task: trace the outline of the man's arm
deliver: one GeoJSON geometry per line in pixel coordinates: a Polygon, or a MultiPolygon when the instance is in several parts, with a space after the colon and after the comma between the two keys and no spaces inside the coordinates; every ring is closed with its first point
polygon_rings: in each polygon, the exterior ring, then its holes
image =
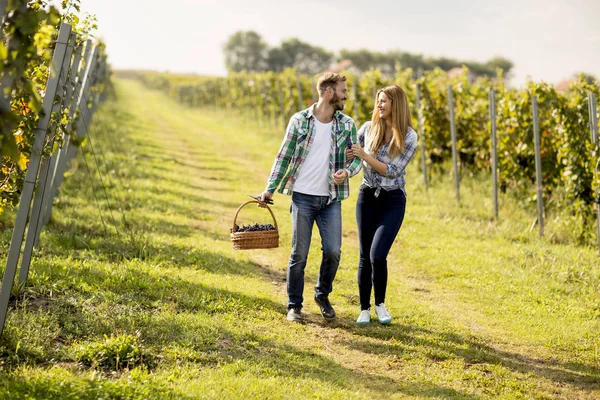
{"type": "Polygon", "coordinates": [[[265,191],[259,195],[261,201],[265,201],[270,198],[271,198],[284,176],[294,152],[296,146],[297,134],[296,121],[294,117],[292,117],[289,122],[287,127],[285,136],[272,166],[265,191]]]}
{"type": "MultiPolygon", "coordinates": [[[[354,157],[349,165],[345,169],[347,170],[349,177],[356,175],[361,170],[362,166],[362,161],[359,157],[354,157]]],[[[350,134],[350,142],[353,144],[358,144],[359,142],[358,136],[355,124],[353,122],[351,127],[350,134]]],[[[364,131],[366,127],[366,124],[361,127],[361,134],[364,135],[364,131]]]]}

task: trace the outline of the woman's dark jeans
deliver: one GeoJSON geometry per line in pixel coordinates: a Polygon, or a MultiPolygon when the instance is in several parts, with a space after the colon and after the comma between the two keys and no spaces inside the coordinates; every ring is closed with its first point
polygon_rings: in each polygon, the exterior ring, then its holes
{"type": "Polygon", "coordinates": [[[371,288],[374,288],[375,306],[385,302],[388,273],[387,266],[387,256],[401,226],[405,215],[406,199],[403,190],[399,189],[388,191],[381,189],[377,198],[374,194],[376,189],[365,188],[360,191],[357,201],[356,214],[360,244],[360,257],[358,271],[358,280],[361,310],[366,310],[370,308],[371,288]]]}

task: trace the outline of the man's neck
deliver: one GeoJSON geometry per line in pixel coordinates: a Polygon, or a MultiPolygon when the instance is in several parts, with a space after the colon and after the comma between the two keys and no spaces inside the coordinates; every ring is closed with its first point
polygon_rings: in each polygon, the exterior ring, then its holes
{"type": "Polygon", "coordinates": [[[320,99],[317,103],[314,108],[313,115],[322,123],[328,123],[333,120],[333,116],[335,111],[331,105],[326,103],[320,99]]]}

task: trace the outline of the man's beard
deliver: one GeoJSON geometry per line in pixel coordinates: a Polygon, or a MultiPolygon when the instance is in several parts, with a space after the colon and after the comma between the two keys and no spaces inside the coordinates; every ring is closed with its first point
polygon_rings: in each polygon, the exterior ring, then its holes
{"type": "Polygon", "coordinates": [[[330,100],[330,104],[335,111],[340,111],[344,109],[344,105],[342,101],[339,98],[335,92],[333,96],[334,97],[330,100]]]}

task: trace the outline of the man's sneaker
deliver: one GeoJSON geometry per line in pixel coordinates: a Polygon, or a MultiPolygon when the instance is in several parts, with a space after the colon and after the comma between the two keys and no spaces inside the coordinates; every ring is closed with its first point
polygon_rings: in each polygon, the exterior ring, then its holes
{"type": "Polygon", "coordinates": [[[287,319],[289,321],[302,321],[303,318],[301,314],[301,309],[296,307],[293,307],[288,310],[287,319]]]}
{"type": "Polygon", "coordinates": [[[380,304],[375,306],[375,310],[378,318],[378,321],[383,324],[387,324],[391,322],[392,318],[389,314],[383,302],[380,304]]]}
{"type": "Polygon", "coordinates": [[[329,319],[334,319],[336,316],[335,312],[328,299],[329,298],[323,298],[315,296],[315,302],[319,305],[320,309],[321,312],[324,318],[329,319]]]}
{"type": "Polygon", "coordinates": [[[361,310],[360,314],[356,322],[357,324],[362,325],[366,325],[370,323],[370,309],[366,310],[361,310]]]}

